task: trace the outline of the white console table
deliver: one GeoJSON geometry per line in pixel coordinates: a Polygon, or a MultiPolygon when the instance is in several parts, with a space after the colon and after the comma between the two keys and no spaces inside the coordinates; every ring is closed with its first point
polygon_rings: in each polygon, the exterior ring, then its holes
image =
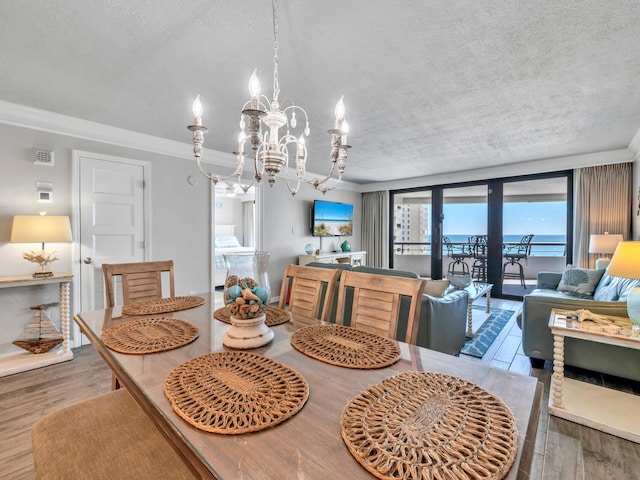
{"type": "Polygon", "coordinates": [[[347,263],[353,266],[359,266],[366,265],[366,251],[355,251],[351,252],[327,252],[314,255],[300,255],[298,261],[299,265],[305,265],[312,262],[329,263],[347,263]]]}
{"type": "Polygon", "coordinates": [[[5,276],[0,277],[0,288],[10,288],[52,284],[59,284],[59,307],[60,325],[63,343],[46,353],[36,354],[25,351],[5,356],[0,358],[0,377],[1,377],[73,359],[73,353],[69,347],[70,327],[70,283],[73,277],[71,273],[56,273],[52,276],[44,278],[35,278],[31,275],[5,276]]]}
{"type": "Polygon", "coordinates": [[[564,339],[568,337],[640,350],[640,338],[631,336],[632,323],[628,318],[607,316],[598,323],[588,320],[581,322],[571,316],[577,312],[555,309],[551,310],[549,325],[554,336],[554,371],[552,379],[548,410],[551,414],[640,444],[640,419],[636,413],[640,407],[640,396],[564,377],[564,339]]]}

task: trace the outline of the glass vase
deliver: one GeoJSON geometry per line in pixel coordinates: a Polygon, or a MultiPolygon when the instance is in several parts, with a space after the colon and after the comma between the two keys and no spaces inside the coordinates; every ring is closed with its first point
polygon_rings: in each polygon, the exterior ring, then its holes
{"type": "MultiPolygon", "coordinates": [[[[229,305],[233,299],[237,298],[242,290],[249,289],[261,300],[255,300],[253,296],[246,294],[248,302],[253,301],[252,305],[259,304],[265,307],[257,309],[252,308],[254,315],[260,310],[260,313],[264,313],[270,300],[270,287],[267,270],[269,259],[269,252],[256,252],[254,253],[236,253],[224,254],[224,257],[227,269],[227,275],[224,290],[224,297],[225,305],[229,305]]],[[[239,317],[247,317],[244,314],[239,317]]]]}
{"type": "Polygon", "coordinates": [[[223,344],[229,348],[244,349],[257,348],[270,342],[274,336],[273,331],[266,326],[266,312],[270,297],[270,287],[267,272],[269,254],[265,252],[250,253],[224,254],[227,270],[224,292],[224,301],[230,313],[231,328],[223,335],[223,344]]]}

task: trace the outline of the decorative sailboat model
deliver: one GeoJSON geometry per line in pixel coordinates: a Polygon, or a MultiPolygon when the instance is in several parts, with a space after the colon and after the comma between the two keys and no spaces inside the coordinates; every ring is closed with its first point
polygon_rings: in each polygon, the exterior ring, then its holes
{"type": "Polygon", "coordinates": [[[52,306],[59,305],[56,301],[55,303],[44,304],[36,306],[30,308],[35,311],[34,316],[19,337],[11,343],[35,354],[39,354],[47,352],[59,344],[63,342],[63,337],[54,325],[46,313],[46,309],[52,306]]]}

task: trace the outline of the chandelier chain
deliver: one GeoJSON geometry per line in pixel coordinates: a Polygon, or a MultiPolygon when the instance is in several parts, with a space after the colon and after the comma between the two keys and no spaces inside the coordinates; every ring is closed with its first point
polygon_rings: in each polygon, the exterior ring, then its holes
{"type": "Polygon", "coordinates": [[[274,95],[273,101],[278,102],[279,90],[280,92],[279,83],[278,60],[279,60],[278,53],[279,48],[278,37],[279,33],[278,16],[277,17],[278,9],[278,0],[272,0],[273,16],[274,47],[274,79],[273,83],[274,95]]]}
{"type": "Polygon", "coordinates": [[[266,173],[270,187],[275,184],[276,176],[282,172],[290,193],[295,196],[302,181],[323,193],[332,190],[340,184],[346,166],[347,152],[351,147],[347,143],[348,128],[342,96],[335,107],[335,121],[328,131],[331,137],[330,165],[329,174],[322,178],[311,178],[306,171],[307,149],[304,137],[309,135],[309,120],[305,109],[293,103],[285,108],[281,107],[278,100],[280,91],[279,82],[279,37],[278,0],[272,0],[273,22],[273,46],[274,50],[273,63],[273,97],[271,102],[267,96],[260,94],[260,84],[255,69],[249,80],[250,100],[244,103],[240,124],[241,131],[238,137],[238,149],[234,153],[236,160],[236,167],[232,174],[225,176],[210,174],[202,167],[201,158],[204,152],[204,134],[209,131],[202,123],[203,110],[199,95],[193,103],[194,124],[187,127],[193,134],[193,152],[199,172],[214,184],[234,178],[242,190],[246,193],[253,183],[243,184],[242,179],[246,155],[253,159],[255,173],[254,180],[259,183],[266,173]],[[304,123],[296,132],[297,124],[296,114],[303,116],[304,123]],[[245,145],[248,141],[252,151],[246,154],[245,145]],[[279,135],[279,128],[287,128],[283,135],[279,135]],[[263,132],[262,123],[269,130],[263,132]],[[294,182],[294,186],[290,185],[290,180],[294,182]]]}

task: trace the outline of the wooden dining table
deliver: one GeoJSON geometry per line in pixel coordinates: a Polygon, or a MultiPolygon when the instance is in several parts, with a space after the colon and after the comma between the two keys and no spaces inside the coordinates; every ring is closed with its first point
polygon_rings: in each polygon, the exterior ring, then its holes
{"type": "Polygon", "coordinates": [[[290,342],[293,332],[302,327],[319,324],[319,321],[294,314],[289,322],[272,328],[275,334],[273,341],[262,347],[251,350],[276,360],[301,374],[310,386],[308,400],[301,410],[286,421],[260,431],[235,435],[211,433],[195,428],[175,413],[163,390],[164,381],[171,371],[183,363],[205,354],[228,350],[222,343],[223,335],[231,326],[213,318],[215,307],[210,294],[200,294],[207,301],[198,307],[167,314],[155,315],[186,320],[199,328],[199,337],[190,344],[165,352],[138,355],[117,353],[105,345],[101,338],[103,330],[141,317],[122,315],[121,307],[79,313],[73,317],[118,379],[198,477],[220,479],[370,479],[374,477],[355,460],[342,440],[340,418],[344,407],[359,393],[391,376],[410,371],[437,372],[461,377],[480,386],[501,399],[510,409],[516,421],[518,436],[517,455],[506,479],[529,478],[542,394],[542,384],[533,378],[400,342],[401,359],[389,367],[367,370],[345,368],[318,361],[297,351],[290,342]]]}

